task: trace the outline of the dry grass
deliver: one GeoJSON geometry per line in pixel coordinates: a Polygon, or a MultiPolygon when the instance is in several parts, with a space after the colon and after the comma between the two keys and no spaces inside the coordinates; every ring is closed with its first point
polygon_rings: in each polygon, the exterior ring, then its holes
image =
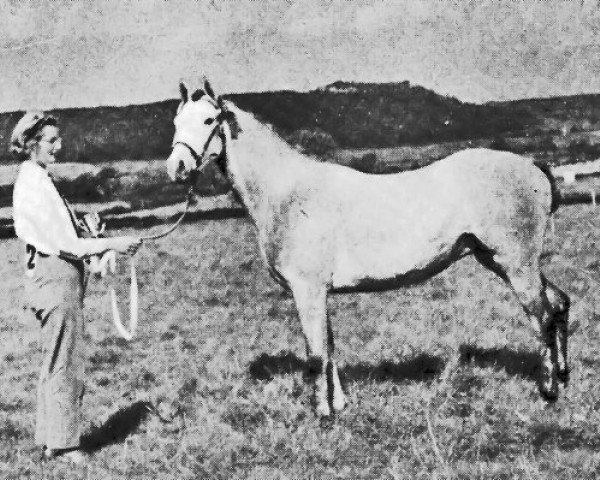
{"type": "MultiPolygon", "coordinates": [[[[16,240],[3,241],[4,261],[0,262],[3,321],[0,327],[0,383],[0,476],[4,478],[39,477],[74,479],[123,478],[536,478],[590,478],[600,475],[600,369],[597,276],[600,264],[595,243],[600,224],[592,207],[571,206],[558,210],[556,236],[548,239],[545,271],[573,297],[573,319],[580,327],[571,337],[572,383],[554,406],[540,402],[534,380],[537,363],[537,344],[522,312],[504,285],[468,258],[422,286],[396,292],[332,296],[329,305],[337,340],[337,351],[351,405],[336,420],[318,421],[310,407],[310,387],[303,381],[304,345],[292,302],[269,278],[258,256],[253,230],[244,218],[185,225],[165,240],[143,247],[138,258],[142,313],[139,335],[131,344],[117,338],[111,324],[105,282],[93,282],[86,301],[88,374],[85,409],[89,424],[85,446],[94,455],[86,468],[40,463],[32,439],[35,386],[38,366],[37,325],[31,317],[24,320],[18,307],[21,248],[16,240]],[[145,407],[152,401],[164,415],[180,412],[171,423],[163,423],[145,407]]],[[[116,281],[125,293],[127,264],[116,281]]]]}

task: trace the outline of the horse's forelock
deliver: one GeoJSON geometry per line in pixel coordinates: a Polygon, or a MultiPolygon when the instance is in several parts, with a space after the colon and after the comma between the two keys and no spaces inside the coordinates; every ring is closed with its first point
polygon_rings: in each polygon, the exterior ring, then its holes
{"type": "Polygon", "coordinates": [[[191,96],[191,100],[195,102],[196,101],[200,100],[205,94],[204,90],[200,89],[196,89],[191,96]]]}
{"type": "Polygon", "coordinates": [[[190,110],[189,114],[191,117],[186,116],[186,118],[196,118],[199,112],[204,110],[196,110],[199,109],[203,109],[202,104],[196,102],[202,99],[220,111],[217,116],[217,121],[226,121],[230,127],[232,139],[237,139],[240,133],[243,131],[236,116],[235,112],[229,109],[226,101],[219,96],[217,99],[213,100],[208,93],[200,89],[196,89],[190,98],[192,103],[187,103],[181,102],[177,111],[178,116],[182,111],[184,106],[188,107],[190,110]]]}

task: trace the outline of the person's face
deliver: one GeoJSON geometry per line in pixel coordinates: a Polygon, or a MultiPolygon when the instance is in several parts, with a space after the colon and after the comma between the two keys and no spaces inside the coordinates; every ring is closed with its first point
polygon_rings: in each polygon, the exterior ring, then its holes
{"type": "Polygon", "coordinates": [[[33,147],[31,154],[31,159],[37,163],[44,166],[50,163],[54,163],[56,160],[56,155],[61,149],[62,145],[58,127],[51,125],[46,125],[41,130],[39,139],[33,147]]]}

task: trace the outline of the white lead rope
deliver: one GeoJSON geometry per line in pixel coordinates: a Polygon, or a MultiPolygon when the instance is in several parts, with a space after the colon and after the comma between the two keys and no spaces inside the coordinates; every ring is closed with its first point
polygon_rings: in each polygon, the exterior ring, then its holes
{"type": "Polygon", "coordinates": [[[121,320],[117,300],[116,292],[114,287],[110,288],[111,303],[112,311],[113,321],[118,332],[125,340],[129,341],[133,339],[138,325],[138,285],[135,264],[135,256],[132,256],[130,263],[130,272],[131,276],[129,298],[130,296],[129,311],[129,331],[125,328],[121,320]]]}
{"type": "MultiPolygon", "coordinates": [[[[127,329],[123,324],[119,310],[116,292],[114,287],[110,287],[111,306],[113,322],[117,331],[125,340],[130,341],[134,338],[138,323],[139,316],[138,309],[138,285],[134,254],[130,261],[130,274],[129,305],[129,328],[127,329]]],[[[192,202],[192,189],[189,190],[185,209],[173,225],[166,230],[158,234],[142,237],[141,241],[157,240],[166,236],[173,232],[181,223],[188,212],[192,202]]],[[[108,260],[108,266],[114,273],[115,269],[114,264],[114,256],[112,260],[108,260]]]]}

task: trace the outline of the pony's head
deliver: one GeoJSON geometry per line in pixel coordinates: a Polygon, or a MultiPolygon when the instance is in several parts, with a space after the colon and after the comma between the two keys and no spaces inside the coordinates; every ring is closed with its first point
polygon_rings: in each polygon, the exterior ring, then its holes
{"type": "Polygon", "coordinates": [[[234,114],[227,109],[223,100],[220,96],[216,98],[208,80],[204,80],[204,89],[197,89],[189,97],[187,87],[182,83],[180,83],[181,100],[174,120],[175,132],[172,151],[167,160],[167,171],[172,180],[183,181],[187,179],[189,174],[214,155],[221,156],[224,146],[223,141],[223,124],[226,120],[231,126],[231,135],[234,139],[239,131],[234,114]]]}

